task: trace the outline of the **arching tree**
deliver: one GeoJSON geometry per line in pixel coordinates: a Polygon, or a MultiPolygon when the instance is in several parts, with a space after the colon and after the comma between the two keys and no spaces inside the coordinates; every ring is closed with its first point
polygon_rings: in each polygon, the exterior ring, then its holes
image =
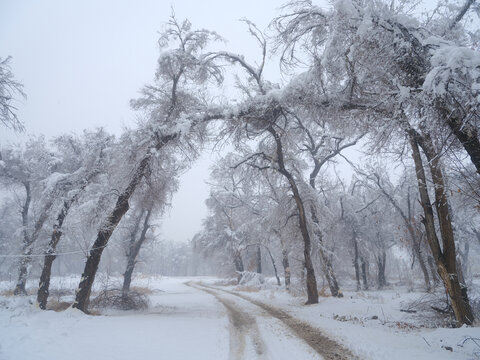
{"type": "Polygon", "coordinates": [[[167,145],[175,145],[182,141],[188,144],[196,140],[201,140],[202,128],[205,124],[201,122],[208,117],[205,105],[198,96],[198,92],[191,84],[204,82],[220,74],[217,69],[210,61],[202,59],[201,52],[211,40],[216,40],[220,37],[214,33],[206,30],[192,30],[191,25],[187,20],[180,24],[173,15],[160,38],[159,43],[162,47],[173,44],[173,48],[163,51],[159,57],[157,70],[155,76],[156,84],[145,86],[142,90],[142,97],[132,102],[132,107],[139,110],[143,110],[147,113],[148,119],[139,132],[139,136],[142,146],[138,150],[134,168],[129,178],[123,185],[112,211],[107,217],[98,232],[97,237],[88,256],[73,306],[83,311],[87,311],[90,293],[100,261],[102,253],[116,227],[129,208],[129,200],[146,174],[154,158],[163,151],[167,145]],[[201,114],[189,118],[193,114],[201,114]]]}

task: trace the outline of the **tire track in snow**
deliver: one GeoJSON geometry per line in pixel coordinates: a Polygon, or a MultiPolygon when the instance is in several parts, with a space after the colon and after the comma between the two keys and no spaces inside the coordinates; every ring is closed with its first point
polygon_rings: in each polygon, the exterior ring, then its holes
{"type": "Polygon", "coordinates": [[[234,303],[220,296],[212,289],[208,289],[199,284],[193,284],[187,281],[186,285],[208,293],[213,296],[226,308],[230,323],[230,354],[229,358],[232,360],[240,360],[245,357],[246,339],[249,336],[258,359],[262,359],[265,358],[265,345],[263,340],[261,337],[255,318],[248,314],[239,310],[234,303]]]}
{"type": "Polygon", "coordinates": [[[267,312],[271,316],[283,322],[287,327],[291,329],[296,336],[304,341],[320,355],[327,360],[343,360],[358,359],[358,357],[354,356],[346,347],[327,337],[318,329],[305,322],[295,318],[284,311],[239,293],[202,284],[196,283],[199,289],[207,288],[212,290],[221,291],[233,295],[249,302],[259,307],[267,312]]]}

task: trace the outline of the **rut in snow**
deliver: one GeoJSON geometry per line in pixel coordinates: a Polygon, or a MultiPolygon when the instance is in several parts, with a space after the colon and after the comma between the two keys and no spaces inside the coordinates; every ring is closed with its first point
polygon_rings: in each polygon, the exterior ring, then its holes
{"type": "Polygon", "coordinates": [[[238,309],[234,303],[220,296],[214,291],[198,284],[186,283],[186,285],[193,287],[206,292],[213,296],[226,308],[230,323],[230,354],[229,358],[233,360],[240,360],[244,358],[245,347],[246,343],[246,337],[249,336],[252,342],[255,351],[259,359],[264,358],[265,350],[265,345],[259,331],[258,326],[254,317],[238,309]]]}
{"type": "MultiPolygon", "coordinates": [[[[287,327],[291,329],[296,336],[304,341],[320,355],[326,360],[340,360],[359,359],[355,356],[349,350],[340,344],[324,335],[319,329],[312,326],[305,322],[295,318],[283,311],[265,303],[252,299],[245,295],[223,289],[221,289],[203,284],[196,283],[196,287],[208,292],[218,298],[218,295],[213,291],[221,291],[233,295],[249,302],[259,307],[267,312],[271,316],[283,322],[287,327]]],[[[193,284],[186,284],[191,286],[193,284]]]]}

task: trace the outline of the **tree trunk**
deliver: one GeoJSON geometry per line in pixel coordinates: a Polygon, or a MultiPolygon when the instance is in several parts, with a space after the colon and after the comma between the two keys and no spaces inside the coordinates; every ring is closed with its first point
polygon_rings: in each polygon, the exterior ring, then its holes
{"type": "Polygon", "coordinates": [[[23,295],[21,296],[27,295],[26,288],[26,283],[28,272],[29,265],[31,261],[32,249],[31,247],[28,247],[22,251],[22,257],[20,262],[19,273],[16,285],[14,291],[14,295],[23,295]]]}
{"type": "Polygon", "coordinates": [[[32,255],[28,253],[30,239],[28,233],[28,216],[29,208],[31,200],[31,190],[29,181],[23,183],[26,193],[25,201],[23,205],[21,215],[22,213],[23,241],[23,248],[22,254],[23,256],[20,261],[20,270],[19,279],[14,290],[14,295],[26,295],[26,291],[25,287],[26,281],[26,264],[24,264],[24,259],[25,261],[27,255],[32,255]],[[22,279],[25,277],[25,280],[22,279]]]}
{"type": "Polygon", "coordinates": [[[475,127],[470,124],[462,122],[461,120],[456,118],[452,116],[447,116],[447,123],[453,133],[461,143],[468,154],[478,173],[480,174],[480,143],[477,130],[475,127]]]}
{"type": "Polygon", "coordinates": [[[284,161],[283,148],[280,137],[273,127],[271,125],[267,130],[271,133],[274,138],[276,145],[277,163],[279,168],[276,170],[286,178],[290,186],[298,211],[299,225],[304,245],[304,263],[306,271],[307,304],[313,304],[318,303],[318,292],[316,279],[313,264],[311,258],[311,241],[307,223],[305,207],[293,175],[286,169],[284,161]]]}
{"type": "Polygon", "coordinates": [[[277,281],[277,285],[280,286],[281,284],[276,265],[276,263],[272,254],[270,250],[266,245],[265,247],[268,253],[271,260],[274,271],[275,276],[277,281]]]}
{"type": "Polygon", "coordinates": [[[378,287],[379,289],[383,289],[387,284],[385,273],[386,263],[386,253],[384,249],[381,254],[377,256],[378,277],[378,287]]]}
{"type": "Polygon", "coordinates": [[[127,265],[126,270],[124,274],[124,280],[122,288],[123,290],[124,288],[123,295],[124,296],[128,293],[131,281],[131,276],[133,272],[134,260],[130,265],[130,258],[135,244],[142,219],[145,212],[145,208],[144,210],[143,206],[139,215],[135,220],[134,227],[130,235],[130,239],[127,252],[126,251],[127,265]],[[132,267],[130,272],[129,270],[130,266],[132,267]],[[128,281],[128,285],[126,284],[128,281]]]}
{"type": "Polygon", "coordinates": [[[256,271],[258,274],[262,274],[262,258],[260,245],[258,245],[256,251],[256,271]]]}
{"type": "Polygon", "coordinates": [[[425,216],[424,221],[427,237],[437,267],[437,271],[440,277],[443,281],[447,292],[448,293],[458,326],[462,326],[464,324],[471,325],[474,319],[468,299],[466,287],[461,287],[456,266],[455,250],[455,246],[448,208],[448,206],[442,172],[440,167],[438,155],[434,150],[430,139],[422,137],[414,129],[408,132],[412,149],[412,155],[414,160],[418,182],[419,191],[425,216]],[[442,237],[443,250],[441,247],[435,229],[433,210],[431,202],[428,194],[426,177],[418,145],[421,144],[429,162],[430,170],[436,199],[435,203],[442,237]]]}
{"type": "Polygon", "coordinates": [[[49,288],[51,276],[51,270],[53,263],[56,258],[55,252],[62,235],[61,229],[71,207],[78,199],[83,191],[84,191],[90,180],[99,172],[93,171],[82,184],[77,192],[69,199],[64,201],[62,208],[58,215],[55,223],[53,226],[53,230],[49,244],[45,253],[44,264],[41,273],[37,295],[37,302],[40,308],[44,310],[46,309],[49,293],[49,288]]]}
{"type": "Polygon", "coordinates": [[[61,236],[61,231],[54,229],[47,253],[45,256],[44,263],[41,274],[39,284],[39,288],[37,294],[37,302],[40,309],[45,310],[47,304],[49,293],[49,288],[51,275],[51,271],[52,265],[56,257],[55,252],[55,248],[61,236]]]}
{"type": "Polygon", "coordinates": [[[358,244],[356,236],[356,233],[354,233],[352,239],[353,246],[354,250],[354,255],[353,264],[355,272],[356,286],[356,290],[359,291],[361,290],[360,275],[359,257],[358,244]]]}
{"type": "Polygon", "coordinates": [[[440,162],[439,156],[435,149],[432,141],[429,135],[425,135],[418,140],[428,160],[432,179],[434,186],[435,202],[435,206],[438,218],[443,247],[443,256],[448,277],[451,283],[450,293],[457,299],[455,305],[457,309],[456,311],[452,300],[452,306],[456,314],[457,324],[459,321],[458,317],[462,318],[461,324],[471,325],[474,319],[473,314],[468,297],[468,289],[463,280],[462,268],[457,266],[456,252],[454,236],[452,224],[445,183],[440,162]]]}
{"type": "MultiPolygon", "coordinates": [[[[143,224],[142,232],[141,232],[139,240],[135,242],[135,230],[133,237],[134,241],[130,243],[130,245],[127,260],[127,265],[126,270],[124,274],[124,279],[122,289],[122,296],[126,297],[130,289],[131,282],[134,269],[136,263],[136,259],[139,253],[142,246],[146,239],[146,234],[149,228],[150,228],[149,221],[152,211],[152,206],[147,211],[143,224]]],[[[143,210],[139,217],[139,221],[143,215],[143,210]]]]}
{"type": "MultiPolygon", "coordinates": [[[[29,237],[28,230],[24,226],[24,240],[22,252],[23,256],[21,260],[18,279],[14,292],[15,295],[25,295],[26,293],[25,287],[29,269],[32,258],[31,257],[33,250],[33,246],[38,237],[43,226],[48,217],[48,213],[53,204],[54,196],[52,195],[46,202],[41,210],[40,215],[35,224],[33,232],[29,237]]],[[[26,182],[25,186],[27,194],[27,198],[22,209],[22,223],[28,225],[28,208],[31,200],[30,188],[30,184],[26,182]]]]}
{"type": "Polygon", "coordinates": [[[364,290],[368,290],[369,289],[368,280],[368,264],[364,257],[362,255],[360,258],[362,276],[363,288],[364,290]]]}
{"type": "Polygon", "coordinates": [[[291,273],[289,264],[288,253],[286,249],[283,249],[282,252],[282,263],[284,270],[285,282],[285,286],[288,291],[290,288],[290,283],[291,273]]]}
{"type": "MultiPolygon", "coordinates": [[[[319,244],[319,254],[322,261],[322,268],[331,292],[332,296],[337,297],[341,297],[343,296],[338,284],[333,268],[331,260],[325,252],[325,248],[323,240],[323,235],[320,226],[320,222],[317,215],[317,210],[313,202],[310,206],[312,222],[313,222],[313,232],[314,238],[316,238],[319,244]]],[[[312,156],[314,163],[314,167],[309,177],[309,183],[312,189],[316,190],[316,178],[322,166],[327,160],[329,158],[335,156],[336,152],[333,153],[321,162],[316,158],[316,150],[312,150],[312,156]]]]}
{"type": "Polygon", "coordinates": [[[242,273],[244,272],[244,266],[240,251],[239,250],[235,250],[233,255],[233,259],[236,273],[237,273],[237,281],[239,284],[242,277],[242,273]]]}
{"type": "Polygon", "coordinates": [[[90,294],[103,251],[107,244],[116,227],[129,208],[129,199],[145,174],[147,168],[150,163],[152,155],[149,150],[135,170],[133,176],[125,190],[121,193],[117,199],[116,205],[104,224],[99,231],[96,239],[89,253],[78,289],[77,288],[75,301],[73,307],[87,313],[90,294]]]}
{"type": "Polygon", "coordinates": [[[27,281],[28,273],[32,259],[33,246],[37,240],[44,223],[48,218],[48,212],[53,204],[53,199],[49,199],[41,211],[40,215],[38,219],[35,223],[35,227],[31,236],[27,236],[28,240],[24,242],[23,247],[23,255],[18,276],[18,280],[15,288],[14,295],[22,295],[26,294],[25,287],[27,281]]]}
{"type": "Polygon", "coordinates": [[[425,262],[421,253],[421,244],[416,232],[412,223],[412,218],[410,212],[410,196],[409,192],[407,193],[408,201],[408,217],[403,210],[395,200],[386,190],[382,185],[378,174],[374,174],[376,178],[377,185],[382,192],[385,196],[399,213],[403,220],[407,228],[412,244],[413,250],[419,261],[420,266],[424,276],[424,279],[427,292],[430,291],[431,287],[428,271],[426,267],[425,262]]]}
{"type": "Polygon", "coordinates": [[[316,209],[314,205],[311,205],[311,215],[314,226],[313,232],[314,236],[318,241],[319,245],[319,252],[322,262],[322,267],[329,286],[330,291],[333,297],[341,297],[341,293],[339,287],[333,268],[333,266],[330,259],[327,255],[324,248],[323,235],[319,227],[319,221],[316,213],[316,209]]]}
{"type": "Polygon", "coordinates": [[[322,262],[323,268],[329,287],[332,296],[335,297],[343,297],[343,295],[339,287],[333,268],[331,260],[323,250],[323,249],[319,248],[319,251],[323,261],[322,262]]]}
{"type": "MultiPolygon", "coordinates": [[[[116,227],[129,208],[129,200],[145,174],[148,167],[151,161],[153,149],[149,149],[136,168],[128,185],[118,197],[114,208],[107,219],[105,223],[98,232],[97,237],[89,253],[78,289],[77,289],[75,302],[72,306],[84,312],[87,312],[90,294],[103,251],[107,244],[116,227]]],[[[179,134],[172,134],[161,137],[155,146],[155,150],[159,150],[170,141],[176,138],[179,134]]]]}
{"type": "Polygon", "coordinates": [[[418,240],[416,237],[413,246],[416,255],[418,259],[419,264],[423,274],[426,290],[428,292],[432,291],[431,290],[431,286],[430,279],[427,267],[421,251],[421,244],[418,240]]]}

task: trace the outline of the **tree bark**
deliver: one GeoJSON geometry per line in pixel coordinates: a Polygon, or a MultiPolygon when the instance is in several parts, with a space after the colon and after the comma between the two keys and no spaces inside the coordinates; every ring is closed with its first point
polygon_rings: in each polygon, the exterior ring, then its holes
{"type": "MultiPolygon", "coordinates": [[[[147,211],[143,224],[142,232],[138,241],[134,241],[130,243],[128,255],[127,260],[127,265],[126,270],[124,274],[124,279],[122,289],[122,296],[126,297],[130,289],[131,282],[134,269],[136,263],[136,259],[139,253],[142,246],[146,239],[146,234],[150,226],[149,222],[152,212],[152,206],[147,211]]],[[[143,215],[143,210],[139,218],[140,220],[143,215]]],[[[135,239],[135,235],[133,235],[133,239],[135,239]]]]}
{"type": "Polygon", "coordinates": [[[353,246],[354,250],[354,255],[353,264],[355,272],[356,286],[356,290],[359,291],[361,290],[360,274],[359,257],[358,244],[356,236],[356,233],[354,233],[352,239],[353,246]]]}
{"type": "Polygon", "coordinates": [[[37,302],[40,309],[45,310],[47,303],[49,295],[49,288],[51,276],[51,271],[53,263],[56,257],[55,252],[56,247],[61,237],[62,233],[58,227],[54,226],[54,228],[48,248],[44,259],[44,263],[41,274],[39,284],[37,295],[37,302]]]}
{"type": "Polygon", "coordinates": [[[256,272],[259,274],[263,273],[262,272],[262,258],[260,245],[258,245],[256,251],[256,272]]]}
{"type": "Polygon", "coordinates": [[[462,326],[463,324],[472,325],[474,318],[468,299],[466,286],[462,287],[459,281],[455,255],[455,246],[452,228],[448,211],[448,204],[445,191],[445,187],[438,156],[434,149],[430,138],[422,136],[412,129],[408,131],[418,181],[418,185],[422,204],[425,216],[424,221],[427,237],[437,268],[438,273],[443,282],[448,293],[458,326],[462,326]],[[440,231],[442,238],[442,248],[440,245],[435,229],[433,210],[431,202],[428,194],[426,177],[419,149],[419,143],[428,159],[433,185],[434,183],[435,202],[439,223],[440,231]]]}
{"type": "Polygon", "coordinates": [[[461,143],[468,154],[478,173],[480,174],[480,143],[477,129],[470,124],[464,124],[461,120],[456,118],[452,116],[451,117],[447,116],[447,123],[453,133],[461,143]]]}
{"type": "Polygon", "coordinates": [[[385,273],[386,265],[386,252],[384,249],[381,254],[377,256],[378,277],[378,287],[379,289],[383,289],[387,284],[385,273]]]}

